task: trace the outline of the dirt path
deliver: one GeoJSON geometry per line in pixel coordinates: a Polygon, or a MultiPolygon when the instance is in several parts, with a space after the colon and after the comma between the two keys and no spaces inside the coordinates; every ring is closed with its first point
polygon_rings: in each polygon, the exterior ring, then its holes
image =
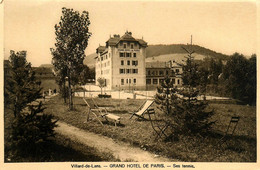
{"type": "Polygon", "coordinates": [[[58,127],[55,129],[57,133],[61,133],[60,134],[70,138],[71,139],[79,142],[85,145],[96,148],[99,152],[104,153],[112,153],[114,157],[119,159],[122,161],[127,161],[146,162],[168,162],[175,161],[160,156],[156,156],[153,154],[147,151],[145,151],[139,148],[131,146],[132,145],[122,142],[115,142],[113,139],[100,135],[90,132],[84,131],[80,129],[75,127],[59,121],[58,123],[58,127]]]}

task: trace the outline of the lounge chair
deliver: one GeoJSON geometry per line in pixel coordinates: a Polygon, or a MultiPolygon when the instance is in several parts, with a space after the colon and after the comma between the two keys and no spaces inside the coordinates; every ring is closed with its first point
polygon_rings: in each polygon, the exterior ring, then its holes
{"type": "Polygon", "coordinates": [[[144,117],[144,115],[147,111],[149,107],[153,104],[154,101],[152,100],[147,100],[136,110],[138,111],[133,112],[130,118],[130,120],[133,116],[137,116],[139,118],[146,120],[144,117]]]}
{"type": "Polygon", "coordinates": [[[102,108],[98,107],[98,106],[92,98],[90,101],[87,101],[84,97],[83,99],[86,104],[87,104],[88,109],[88,113],[87,122],[89,119],[89,115],[90,113],[94,114],[94,115],[101,124],[103,125],[102,121],[99,119],[98,115],[100,115],[100,117],[105,118],[107,122],[110,120],[112,120],[115,124],[116,127],[118,123],[119,125],[120,123],[120,119],[121,119],[120,117],[108,112],[106,109],[107,108],[102,108]]]}

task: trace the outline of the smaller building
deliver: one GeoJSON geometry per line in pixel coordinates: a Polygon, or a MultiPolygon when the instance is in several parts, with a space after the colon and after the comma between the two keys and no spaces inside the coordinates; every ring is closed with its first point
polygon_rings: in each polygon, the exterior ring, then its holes
{"type": "Polygon", "coordinates": [[[146,62],[146,82],[147,90],[152,90],[156,88],[156,87],[160,85],[166,76],[169,76],[173,82],[175,86],[181,86],[182,84],[182,75],[181,77],[182,72],[182,68],[181,64],[176,63],[174,60],[173,61],[165,62],[158,62],[160,61],[154,62],[146,62]]]}

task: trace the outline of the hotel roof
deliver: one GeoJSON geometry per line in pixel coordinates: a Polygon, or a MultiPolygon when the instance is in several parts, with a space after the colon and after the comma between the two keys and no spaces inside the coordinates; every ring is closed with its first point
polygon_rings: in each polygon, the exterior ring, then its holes
{"type": "Polygon", "coordinates": [[[146,42],[142,39],[135,39],[132,35],[132,33],[127,31],[121,38],[120,35],[114,35],[114,37],[110,37],[108,41],[107,42],[106,41],[107,45],[111,46],[116,45],[121,41],[128,41],[137,42],[142,46],[147,47],[147,42],[146,42]]]}

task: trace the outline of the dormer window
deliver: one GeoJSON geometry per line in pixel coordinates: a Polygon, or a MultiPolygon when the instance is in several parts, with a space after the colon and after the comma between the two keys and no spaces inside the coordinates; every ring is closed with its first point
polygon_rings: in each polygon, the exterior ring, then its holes
{"type": "Polygon", "coordinates": [[[133,49],[134,48],[134,44],[132,43],[131,42],[130,48],[133,49]]]}
{"type": "Polygon", "coordinates": [[[127,45],[127,44],[125,42],[123,45],[125,49],[127,45]]]}

